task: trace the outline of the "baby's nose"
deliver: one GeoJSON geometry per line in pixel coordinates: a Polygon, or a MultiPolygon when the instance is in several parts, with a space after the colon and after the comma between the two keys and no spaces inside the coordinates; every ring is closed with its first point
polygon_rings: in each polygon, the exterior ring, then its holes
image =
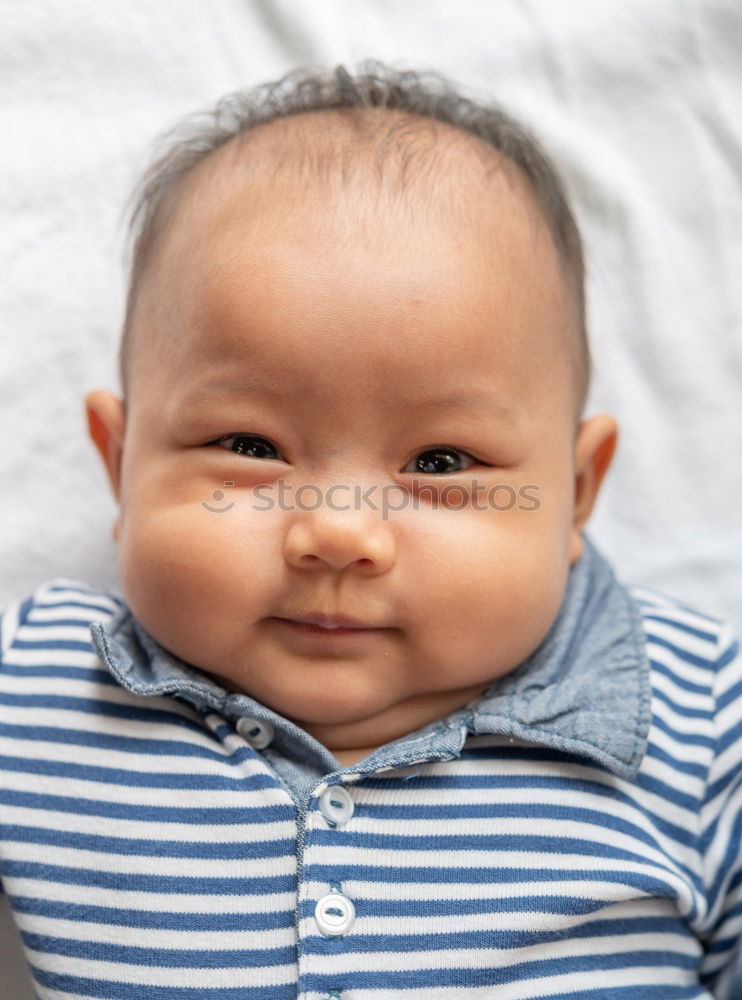
{"type": "Polygon", "coordinates": [[[303,569],[327,567],[340,571],[352,566],[356,571],[370,575],[385,573],[392,565],[395,558],[395,545],[393,535],[388,524],[379,514],[369,510],[354,509],[338,511],[323,504],[317,510],[297,512],[287,532],[284,547],[284,555],[290,565],[303,569]]]}

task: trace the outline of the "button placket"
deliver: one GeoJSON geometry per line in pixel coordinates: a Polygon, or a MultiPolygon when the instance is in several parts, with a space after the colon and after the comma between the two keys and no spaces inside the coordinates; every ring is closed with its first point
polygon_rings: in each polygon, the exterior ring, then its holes
{"type": "Polygon", "coordinates": [[[313,802],[308,811],[305,832],[302,872],[314,881],[315,865],[322,865],[328,874],[324,887],[315,883],[311,896],[310,909],[303,911],[313,918],[303,931],[309,936],[316,935],[324,940],[324,944],[317,943],[312,949],[300,951],[299,967],[302,974],[311,976],[320,983],[325,976],[329,980],[320,994],[323,1000],[340,1000],[347,995],[348,984],[344,981],[340,988],[329,984],[334,980],[337,984],[339,970],[334,968],[334,959],[345,952],[344,938],[353,932],[357,917],[354,901],[345,894],[340,879],[334,880],[326,865],[334,860],[342,864],[343,845],[345,840],[343,827],[354,817],[355,805],[352,795],[335,775],[335,782],[328,784],[323,782],[315,789],[313,802]]]}
{"type": "MultiPolygon", "coordinates": [[[[344,936],[351,928],[355,921],[355,907],[351,900],[343,894],[340,884],[334,881],[330,886],[330,892],[321,897],[315,908],[315,918],[321,933],[325,936],[337,937],[344,936]]],[[[354,804],[351,795],[341,784],[334,784],[327,787],[319,796],[318,803],[320,812],[330,827],[336,829],[345,825],[354,814],[354,804]]]]}

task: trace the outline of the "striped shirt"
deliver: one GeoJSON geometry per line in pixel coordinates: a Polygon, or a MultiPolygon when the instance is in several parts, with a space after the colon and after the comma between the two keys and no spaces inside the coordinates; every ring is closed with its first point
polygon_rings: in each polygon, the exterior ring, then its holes
{"type": "Polygon", "coordinates": [[[244,695],[227,693],[210,678],[173,657],[142,631],[119,598],[68,580],[53,581],[3,615],[0,681],[0,876],[18,925],[40,999],[172,1000],[395,1000],[457,1000],[461,998],[606,1000],[741,999],[742,977],[735,972],[742,921],[742,660],[727,627],[654,592],[622,587],[592,547],[573,572],[559,618],[536,654],[468,707],[345,768],[297,726],[244,695]]]}

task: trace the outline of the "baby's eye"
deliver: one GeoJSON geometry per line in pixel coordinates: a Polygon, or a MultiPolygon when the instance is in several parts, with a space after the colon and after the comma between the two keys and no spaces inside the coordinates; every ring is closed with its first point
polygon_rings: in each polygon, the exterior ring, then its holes
{"type": "Polygon", "coordinates": [[[248,434],[233,434],[222,437],[213,443],[236,454],[259,459],[281,459],[279,451],[270,441],[260,436],[248,434]]]}
{"type": "Polygon", "coordinates": [[[440,447],[427,450],[422,452],[405,467],[404,472],[415,472],[427,475],[440,475],[459,472],[475,463],[476,459],[461,450],[447,447],[440,447]]]}

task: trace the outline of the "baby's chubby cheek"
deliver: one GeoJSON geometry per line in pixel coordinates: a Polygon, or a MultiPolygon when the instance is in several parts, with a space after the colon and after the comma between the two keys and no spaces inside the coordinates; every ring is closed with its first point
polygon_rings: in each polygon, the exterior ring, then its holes
{"type": "Polygon", "coordinates": [[[563,525],[564,517],[553,518],[554,511],[500,511],[487,509],[421,513],[415,525],[410,524],[408,559],[412,633],[423,656],[427,680],[435,686],[445,683],[451,670],[460,665],[466,670],[491,669],[493,679],[514,668],[538,646],[556,617],[564,592],[568,571],[568,534],[563,525]]]}
{"type": "Polygon", "coordinates": [[[204,499],[140,496],[128,503],[120,522],[118,549],[121,578],[127,601],[142,624],[159,642],[186,659],[194,659],[183,653],[192,645],[198,648],[206,635],[215,642],[224,623],[246,622],[262,611],[271,594],[268,569],[280,559],[280,546],[269,513],[253,511],[245,496],[221,486],[222,498],[214,497],[216,489],[200,491],[204,499]]]}

